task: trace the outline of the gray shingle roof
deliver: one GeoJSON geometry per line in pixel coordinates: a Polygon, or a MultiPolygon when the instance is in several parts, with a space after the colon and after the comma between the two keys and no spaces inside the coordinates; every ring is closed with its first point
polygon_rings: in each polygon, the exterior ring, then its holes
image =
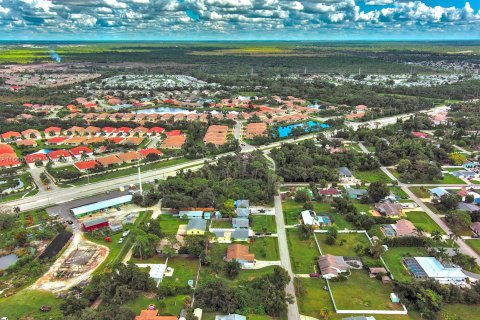
{"type": "Polygon", "coordinates": [[[233,225],[238,228],[248,228],[249,226],[249,220],[246,218],[233,218],[232,221],[232,225],[233,225]]]}
{"type": "Polygon", "coordinates": [[[201,230],[206,230],[206,220],[202,219],[190,219],[187,226],[187,231],[190,230],[196,229],[201,230]]]}

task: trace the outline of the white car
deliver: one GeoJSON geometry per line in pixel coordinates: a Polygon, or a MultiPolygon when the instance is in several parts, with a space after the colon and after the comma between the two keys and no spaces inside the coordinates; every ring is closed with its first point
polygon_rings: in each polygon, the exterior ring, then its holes
{"type": "Polygon", "coordinates": [[[123,236],[122,238],[119,239],[118,244],[122,244],[124,240],[123,236]]]}
{"type": "Polygon", "coordinates": [[[131,230],[126,230],[128,231],[123,232],[122,237],[127,237],[129,235],[130,231],[131,230]]]}

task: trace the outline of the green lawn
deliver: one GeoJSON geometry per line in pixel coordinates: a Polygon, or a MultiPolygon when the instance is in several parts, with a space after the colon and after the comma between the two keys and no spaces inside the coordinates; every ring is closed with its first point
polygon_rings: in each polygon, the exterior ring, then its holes
{"type": "Polygon", "coordinates": [[[436,223],[436,222],[429,217],[428,214],[422,211],[411,211],[406,214],[408,219],[409,220],[416,226],[414,227],[419,227],[423,228],[424,232],[431,233],[435,230],[439,231],[443,234],[446,234],[445,233],[436,223]]]}
{"type": "Polygon", "coordinates": [[[194,280],[194,284],[195,283],[198,267],[198,258],[178,257],[172,257],[167,261],[167,266],[174,269],[173,276],[171,277],[165,277],[160,285],[164,284],[173,283],[181,285],[186,284],[188,280],[194,280]]]}
{"type": "Polygon", "coordinates": [[[396,310],[401,309],[401,304],[394,304],[390,302],[390,294],[392,291],[392,284],[382,284],[381,281],[374,278],[370,278],[367,271],[363,269],[359,270],[351,270],[351,275],[349,276],[347,281],[339,282],[334,282],[330,281],[330,285],[335,301],[337,308],[349,310],[373,310],[396,310]]]}
{"type": "Polygon", "coordinates": [[[182,224],[188,224],[188,220],[184,219],[181,219],[170,214],[164,214],[162,213],[159,217],[161,230],[167,235],[176,235],[178,230],[178,227],[182,224]]]}
{"type": "Polygon", "coordinates": [[[297,229],[287,229],[287,238],[291,261],[292,267],[294,273],[302,274],[311,273],[315,271],[314,267],[317,259],[320,254],[317,246],[313,238],[305,240],[300,238],[297,229]]]}
{"type": "Polygon", "coordinates": [[[428,188],[424,187],[411,187],[409,188],[417,197],[422,198],[430,198],[431,196],[428,190],[428,188]]]}
{"type": "Polygon", "coordinates": [[[465,320],[477,320],[479,316],[480,312],[480,305],[453,304],[445,304],[442,309],[441,314],[440,320],[448,320],[452,319],[465,320]]]}
{"type": "Polygon", "coordinates": [[[232,221],[230,220],[221,220],[213,219],[210,228],[221,228],[223,229],[228,228],[232,228],[232,221]]]}
{"type": "Polygon", "coordinates": [[[467,239],[469,240],[465,240],[465,241],[473,250],[479,254],[480,254],[480,239],[467,239]]]}
{"type": "Polygon", "coordinates": [[[265,232],[263,231],[269,232],[276,233],[276,225],[275,216],[271,215],[251,215],[252,224],[252,228],[254,232],[265,232]]]}
{"type": "Polygon", "coordinates": [[[413,279],[403,265],[402,258],[406,257],[423,256],[427,256],[427,252],[425,248],[409,247],[390,247],[388,251],[383,254],[383,258],[394,278],[400,281],[410,281],[413,279]]]}
{"type": "Polygon", "coordinates": [[[317,232],[316,236],[323,254],[329,254],[343,256],[358,256],[354,249],[359,243],[365,247],[370,245],[369,241],[365,234],[361,233],[339,233],[337,237],[336,245],[329,245],[324,242],[327,236],[326,234],[318,234],[317,232]],[[345,242],[341,244],[343,239],[345,242]]]}
{"type": "Polygon", "coordinates": [[[390,184],[391,180],[383,171],[379,169],[374,169],[376,170],[362,171],[354,171],[353,174],[355,178],[359,179],[363,182],[369,183],[376,182],[385,182],[390,184]]]}
{"type": "Polygon", "coordinates": [[[278,246],[276,237],[267,237],[259,238],[257,237],[249,245],[250,252],[255,254],[255,258],[258,260],[276,261],[280,260],[278,246]]]}
{"type": "Polygon", "coordinates": [[[298,278],[295,280],[295,284],[300,314],[312,317],[319,318],[319,311],[324,309],[328,310],[330,314],[334,314],[334,308],[331,299],[327,290],[324,290],[324,286],[326,286],[326,281],[321,278],[298,278]]]}
{"type": "MultiPolygon", "coordinates": [[[[92,176],[89,180],[85,177],[79,179],[79,180],[66,183],[64,187],[69,187],[69,185],[79,186],[84,184],[91,183],[113,179],[130,175],[137,173],[138,170],[136,166],[129,168],[98,175],[92,176]]],[[[192,160],[184,158],[178,158],[180,159],[175,159],[164,161],[157,162],[141,166],[142,172],[159,169],[171,166],[178,165],[192,160]]]]}
{"type": "Polygon", "coordinates": [[[57,299],[54,294],[44,291],[25,289],[16,294],[7,298],[0,299],[0,316],[8,317],[8,319],[23,319],[27,318],[32,319],[62,319],[62,314],[59,308],[62,301],[61,299],[57,299]],[[52,310],[49,312],[43,312],[39,310],[42,305],[52,306],[52,310]]]}
{"type": "Polygon", "coordinates": [[[299,223],[299,219],[300,213],[303,209],[303,203],[298,203],[293,200],[285,200],[282,204],[283,213],[286,225],[291,225],[299,223]]]}
{"type": "Polygon", "coordinates": [[[407,194],[403,191],[403,189],[397,186],[391,186],[390,189],[391,192],[395,195],[401,198],[402,199],[407,199],[409,198],[407,194]]]}
{"type": "Polygon", "coordinates": [[[364,212],[368,214],[369,214],[369,211],[374,209],[374,206],[371,204],[363,204],[359,202],[361,201],[354,199],[356,200],[352,200],[353,205],[357,208],[359,212],[364,212]]]}
{"type": "MultiPolygon", "coordinates": [[[[120,262],[129,250],[132,244],[132,236],[127,237],[125,241],[121,244],[118,244],[118,240],[122,237],[122,232],[111,235],[111,242],[108,242],[103,239],[99,239],[91,237],[88,233],[85,234],[85,238],[91,241],[105,246],[109,248],[109,253],[105,261],[93,272],[96,274],[102,273],[115,264],[115,263],[120,262]]],[[[135,225],[139,225],[143,221],[147,219],[152,216],[152,211],[140,211],[139,215],[135,221],[135,225]]]]}
{"type": "Polygon", "coordinates": [[[126,303],[122,306],[132,309],[138,316],[141,310],[147,309],[150,304],[155,305],[158,310],[160,315],[170,315],[179,316],[180,312],[183,307],[183,301],[187,295],[180,295],[172,297],[168,297],[161,300],[159,300],[156,298],[149,298],[143,294],[139,294],[141,295],[134,300],[126,303]]]}

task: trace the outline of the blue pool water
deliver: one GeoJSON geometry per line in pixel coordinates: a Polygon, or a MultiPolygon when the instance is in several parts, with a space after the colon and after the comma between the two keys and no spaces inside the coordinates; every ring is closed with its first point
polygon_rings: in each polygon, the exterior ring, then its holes
{"type": "Polygon", "coordinates": [[[47,149],[42,149],[37,152],[38,153],[42,153],[47,154],[53,150],[47,149]]]}
{"type": "Polygon", "coordinates": [[[279,127],[278,129],[278,133],[280,138],[284,138],[290,136],[293,129],[297,127],[303,127],[305,128],[305,132],[307,132],[320,131],[318,130],[329,128],[329,125],[324,123],[320,123],[315,121],[309,121],[307,122],[294,124],[286,126],[279,127]]]}

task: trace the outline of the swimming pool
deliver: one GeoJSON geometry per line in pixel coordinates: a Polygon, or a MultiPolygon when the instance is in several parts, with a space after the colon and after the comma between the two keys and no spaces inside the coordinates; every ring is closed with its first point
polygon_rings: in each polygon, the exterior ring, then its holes
{"type": "Polygon", "coordinates": [[[284,138],[290,136],[294,128],[304,128],[304,132],[309,132],[320,131],[318,130],[329,128],[329,125],[325,123],[322,123],[310,120],[311,121],[301,123],[293,124],[285,126],[282,126],[278,128],[278,133],[280,138],[284,138]]]}

